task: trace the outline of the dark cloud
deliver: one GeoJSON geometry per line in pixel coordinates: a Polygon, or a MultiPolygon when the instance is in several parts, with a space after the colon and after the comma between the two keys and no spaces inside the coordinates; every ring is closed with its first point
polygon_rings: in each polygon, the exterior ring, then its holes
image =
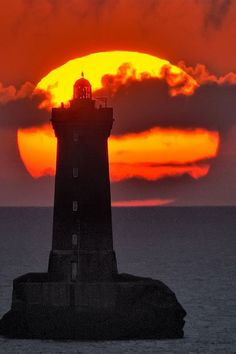
{"type": "Polygon", "coordinates": [[[10,85],[5,87],[4,86],[1,82],[0,85],[0,105],[5,104],[9,102],[14,101],[28,97],[30,97],[32,94],[34,89],[34,85],[33,84],[29,82],[25,82],[17,91],[16,87],[14,85],[10,85]]]}
{"type": "Polygon", "coordinates": [[[0,187],[1,195],[0,206],[15,206],[19,207],[24,206],[53,206],[54,178],[50,177],[43,177],[36,180],[29,176],[12,180],[0,179],[0,187]]]}
{"type": "MultiPolygon", "coordinates": [[[[27,178],[28,174],[25,169],[21,161],[18,153],[17,142],[16,133],[17,135],[16,129],[10,128],[0,128],[0,181],[6,180],[5,181],[10,183],[11,179],[16,179],[27,178]]],[[[2,191],[2,184],[1,186],[1,193],[2,191]]]]}
{"type": "Polygon", "coordinates": [[[45,94],[41,93],[33,95],[20,95],[19,92],[15,94],[12,94],[14,90],[12,89],[7,92],[7,96],[5,93],[5,100],[6,104],[0,104],[0,127],[10,128],[14,129],[28,127],[37,126],[49,121],[50,117],[50,112],[44,109],[39,109],[38,107],[43,100],[45,100],[45,94]]]}
{"type": "MultiPolygon", "coordinates": [[[[131,77],[125,84],[122,84],[123,77],[120,74],[103,78],[103,89],[95,93],[95,96],[108,96],[110,105],[114,108],[115,120],[113,130],[113,134],[121,134],[133,132],[141,132],[156,126],[182,128],[189,129],[200,128],[204,128],[212,130],[218,130],[223,133],[229,130],[236,123],[236,89],[235,80],[212,79],[206,80],[207,84],[203,84],[195,90],[194,94],[187,96],[181,94],[174,97],[170,95],[171,89],[166,80],[166,76],[162,79],[153,79],[144,74],[142,82],[135,80],[135,76],[131,77]]],[[[41,102],[45,100],[45,94],[39,92],[37,95],[29,91],[29,85],[25,84],[20,90],[16,91],[15,88],[6,88],[3,101],[8,103],[0,105],[0,126],[17,128],[37,126],[48,122],[50,118],[50,112],[44,109],[37,108],[41,102]]],[[[180,81],[180,90],[186,84],[180,81]]]]}
{"type": "Polygon", "coordinates": [[[223,133],[229,130],[236,122],[236,85],[219,85],[215,83],[204,85],[198,88],[193,95],[189,96],[179,95],[173,98],[169,94],[169,87],[164,81],[156,79],[148,79],[141,82],[133,81],[124,86],[121,86],[110,100],[110,104],[114,107],[115,119],[113,134],[121,134],[131,132],[140,132],[156,126],[185,128],[188,129],[201,127],[213,130],[218,130],[223,133]]]}
{"type": "Polygon", "coordinates": [[[184,61],[180,61],[177,66],[181,68],[193,78],[194,78],[199,85],[209,84],[212,83],[216,83],[221,85],[223,84],[227,84],[231,85],[236,84],[236,74],[232,72],[230,72],[224,75],[218,77],[215,75],[210,73],[206,66],[206,65],[198,63],[194,67],[190,66],[187,66],[184,61]]]}
{"type": "Polygon", "coordinates": [[[194,179],[187,175],[166,178],[155,181],[148,181],[140,179],[135,179],[113,183],[111,187],[112,191],[112,197],[113,201],[124,200],[161,199],[165,200],[174,199],[173,205],[187,206],[194,205],[235,205],[236,187],[236,163],[236,125],[226,133],[221,140],[221,144],[218,157],[210,162],[211,167],[209,174],[202,178],[198,179],[194,179]]]}
{"type": "Polygon", "coordinates": [[[220,29],[224,22],[225,18],[230,10],[232,4],[232,0],[208,0],[203,2],[206,7],[206,10],[204,18],[204,29],[206,30],[212,27],[216,29],[220,29]]]}
{"type": "MultiPolygon", "coordinates": [[[[209,175],[198,180],[186,175],[179,177],[170,177],[155,181],[148,181],[137,179],[133,179],[112,184],[112,196],[114,201],[121,200],[144,199],[174,199],[174,205],[187,205],[234,204],[236,192],[235,188],[236,172],[235,164],[236,154],[236,118],[235,114],[236,104],[235,100],[236,90],[236,85],[221,85],[214,83],[202,86],[191,96],[182,96],[170,97],[169,88],[165,81],[154,79],[146,79],[141,82],[130,81],[127,85],[122,85],[111,99],[111,103],[114,107],[116,121],[114,125],[113,133],[118,134],[146,130],[154,126],[179,127],[189,129],[196,127],[202,127],[221,131],[221,146],[218,158],[210,162],[211,168],[209,175]]],[[[16,132],[18,127],[34,126],[39,125],[50,119],[50,112],[36,108],[43,97],[35,96],[12,101],[0,107],[1,117],[0,140],[3,144],[0,148],[0,177],[1,205],[52,205],[53,178],[44,178],[35,180],[28,175],[19,157],[16,141],[16,132]]]]}
{"type": "Polygon", "coordinates": [[[112,201],[156,199],[168,200],[169,199],[174,200],[171,205],[185,206],[198,205],[235,205],[236,187],[235,181],[236,179],[236,166],[235,162],[236,156],[236,146],[235,142],[236,134],[236,127],[235,125],[234,133],[231,137],[232,140],[229,147],[228,139],[223,140],[219,156],[211,162],[211,168],[208,175],[198,180],[192,178],[188,175],[185,175],[177,177],[171,177],[155,181],[148,181],[140,179],[132,179],[111,184],[112,197],[112,201]]]}
{"type": "Polygon", "coordinates": [[[19,155],[17,144],[17,129],[12,127],[8,128],[7,127],[1,128],[0,126],[0,206],[45,206],[53,204],[53,194],[54,178],[50,177],[46,177],[35,179],[29,175],[23,164],[19,155]]]}
{"type": "Polygon", "coordinates": [[[116,201],[129,200],[141,200],[150,199],[151,195],[151,199],[176,199],[177,190],[186,190],[186,186],[189,185],[193,186],[194,180],[187,174],[180,177],[168,177],[164,179],[153,181],[149,181],[141,179],[131,179],[118,182],[112,183],[111,187],[112,195],[112,200],[116,201]]]}

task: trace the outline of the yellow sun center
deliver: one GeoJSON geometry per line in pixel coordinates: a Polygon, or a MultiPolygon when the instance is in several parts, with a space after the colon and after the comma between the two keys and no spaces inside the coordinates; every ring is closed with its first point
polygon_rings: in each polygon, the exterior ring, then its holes
{"type": "MultiPolygon", "coordinates": [[[[112,182],[132,178],[140,178],[148,180],[154,180],[169,176],[180,176],[186,173],[194,178],[200,178],[208,173],[210,166],[205,160],[213,158],[217,155],[219,143],[219,132],[211,132],[204,129],[189,130],[169,128],[162,128],[157,126],[149,130],[134,134],[128,134],[118,137],[111,136],[109,143],[110,174],[112,182]]],[[[96,53],[71,60],[52,71],[38,83],[35,91],[42,90],[49,94],[40,106],[48,108],[69,102],[72,97],[74,83],[81,76],[81,72],[85,72],[85,76],[90,82],[96,97],[96,91],[104,87],[105,83],[113,83],[112,92],[121,85],[125,85],[131,80],[141,81],[148,78],[157,78],[166,80],[169,86],[171,95],[182,94],[187,95],[192,94],[198,85],[195,81],[181,69],[167,61],[148,54],[128,51],[113,51],[96,53]]],[[[46,175],[51,175],[55,173],[56,141],[51,126],[48,124],[41,127],[18,130],[18,145],[21,157],[29,173],[36,178],[46,175]]]]}
{"type": "MultiPolygon", "coordinates": [[[[151,55],[143,53],[127,51],[112,51],[108,52],[101,52],[92,54],[71,60],[59,67],[53,70],[38,83],[36,89],[42,90],[50,94],[51,98],[49,100],[45,100],[42,106],[46,107],[57,106],[62,102],[67,103],[72,97],[73,85],[80,76],[82,71],[90,82],[94,91],[102,88],[102,78],[106,75],[120,75],[123,85],[129,79],[141,80],[147,77],[158,78],[162,78],[166,73],[164,68],[168,69],[167,81],[170,87],[178,86],[181,82],[183,84],[181,93],[188,94],[192,93],[194,89],[197,85],[195,81],[181,69],[167,61],[151,55]],[[125,72],[119,71],[122,66],[126,68],[125,72]]],[[[174,89],[172,94],[175,94],[174,89]]]]}

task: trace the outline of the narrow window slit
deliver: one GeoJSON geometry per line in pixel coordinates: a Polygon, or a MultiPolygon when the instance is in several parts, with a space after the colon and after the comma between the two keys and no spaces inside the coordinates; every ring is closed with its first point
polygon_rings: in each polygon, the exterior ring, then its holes
{"type": "Polygon", "coordinates": [[[73,201],[73,211],[78,211],[78,201],[73,201]]]}
{"type": "Polygon", "coordinates": [[[77,246],[78,242],[78,238],[77,234],[72,234],[72,244],[73,246],[77,246]]]}
{"type": "Polygon", "coordinates": [[[74,167],[73,170],[73,176],[74,178],[78,178],[78,167],[74,167]]]}
{"type": "Polygon", "coordinates": [[[72,262],[71,265],[71,280],[74,281],[76,280],[77,276],[77,264],[76,262],[72,262]]]}

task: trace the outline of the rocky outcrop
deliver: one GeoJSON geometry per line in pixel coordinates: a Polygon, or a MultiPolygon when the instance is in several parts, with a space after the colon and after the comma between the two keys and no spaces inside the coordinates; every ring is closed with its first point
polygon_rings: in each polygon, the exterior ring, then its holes
{"type": "Polygon", "coordinates": [[[184,318],[186,313],[178,302],[174,293],[163,283],[157,280],[132,276],[125,274],[117,275],[113,282],[107,283],[80,283],[73,285],[67,289],[68,297],[62,296],[63,302],[54,305],[44,299],[47,291],[47,299],[53,298],[52,289],[56,288],[52,284],[57,284],[57,292],[62,295],[63,290],[63,283],[45,283],[50,285],[47,289],[42,282],[40,287],[38,282],[33,281],[32,273],[30,278],[20,280],[14,284],[12,309],[0,320],[0,333],[8,337],[27,338],[99,340],[122,339],[150,339],[179,338],[183,337],[184,318]],[[31,301],[27,299],[27,286],[31,288],[31,295],[37,287],[38,297],[38,303],[35,299],[31,301]]]}

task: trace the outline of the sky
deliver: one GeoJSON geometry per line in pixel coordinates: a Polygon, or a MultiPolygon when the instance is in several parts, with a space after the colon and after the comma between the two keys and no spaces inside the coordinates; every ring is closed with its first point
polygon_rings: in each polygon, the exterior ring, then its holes
{"type": "MultiPolygon", "coordinates": [[[[206,173],[201,172],[197,178],[186,171],[195,164],[194,160],[184,162],[184,173],[173,172],[181,168],[179,159],[175,159],[178,144],[165,140],[166,145],[171,144],[173,155],[167,162],[160,163],[160,156],[152,163],[162,168],[167,167],[172,169],[172,173],[150,178],[150,173],[123,173],[123,178],[117,177],[117,170],[111,168],[113,173],[111,188],[113,205],[235,205],[236,201],[236,61],[236,2],[231,0],[48,0],[10,0],[0,2],[0,141],[0,205],[53,205],[54,176],[46,173],[36,178],[30,174],[20,155],[17,137],[20,129],[40,129],[50,120],[50,110],[38,108],[40,104],[45,98],[45,94],[32,95],[32,91],[40,80],[52,70],[61,66],[70,60],[97,52],[122,50],[146,53],[167,60],[172,64],[180,67],[195,80],[198,86],[191,95],[179,94],[175,96],[170,94],[171,86],[169,73],[163,73],[163,79],[149,78],[139,81],[132,79],[127,82],[117,81],[118,73],[112,77],[105,77],[101,89],[104,94],[108,95],[116,117],[110,145],[113,153],[109,158],[115,162],[115,146],[123,146],[127,139],[135,144],[133,139],[139,139],[143,134],[159,128],[164,136],[166,128],[169,132],[175,130],[179,140],[183,133],[196,135],[197,129],[208,133],[211,138],[218,136],[218,146],[215,155],[205,154],[197,163],[206,173]],[[110,82],[116,85],[115,92],[110,92],[110,82]]],[[[185,147],[185,156],[188,150],[201,148],[191,144],[185,147]]],[[[40,151],[38,156],[33,153],[36,163],[40,164],[40,151]]],[[[27,145],[28,153],[33,145],[27,145]]],[[[157,133],[156,138],[161,139],[157,133]]]]}

